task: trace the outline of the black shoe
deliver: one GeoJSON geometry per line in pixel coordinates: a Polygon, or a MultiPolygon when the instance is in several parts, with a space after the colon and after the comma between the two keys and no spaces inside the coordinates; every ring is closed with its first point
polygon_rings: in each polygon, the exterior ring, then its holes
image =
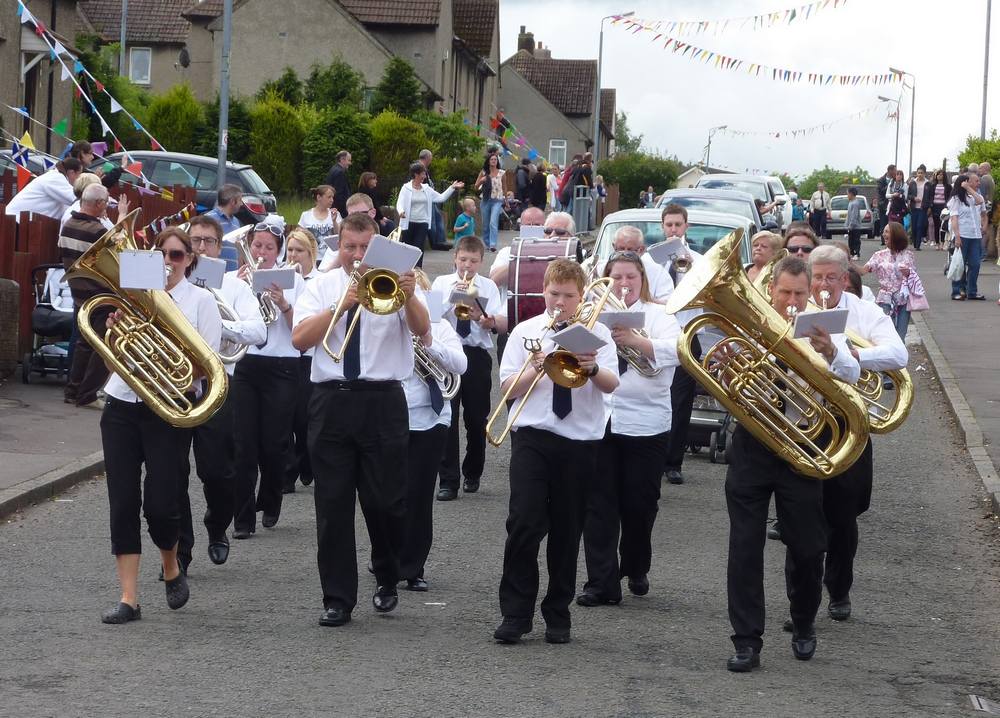
{"type": "Polygon", "coordinates": [[[234,529],[232,537],[237,540],[243,540],[251,538],[254,532],[249,529],[234,529]]]}
{"type": "Polygon", "coordinates": [[[277,523],[279,518],[280,511],[273,514],[270,514],[264,511],[262,518],[261,523],[263,527],[269,529],[274,527],[277,523]]]}
{"type": "Polygon", "coordinates": [[[351,621],[351,612],[341,608],[334,607],[326,609],[319,620],[319,625],[330,627],[339,627],[351,621]]]}
{"type": "Polygon", "coordinates": [[[595,592],[589,590],[585,590],[575,598],[577,605],[584,607],[594,607],[604,605],[618,605],[621,601],[621,597],[613,598],[607,598],[595,592]]]}
{"type": "Polygon", "coordinates": [[[189,601],[189,588],[186,576],[182,570],[174,579],[165,582],[165,589],[168,607],[174,610],[180,609],[189,601]]]}
{"type": "Polygon", "coordinates": [[[783,622],[782,629],[784,632],[791,633],[793,632],[793,623],[791,619],[787,619],[783,622]]]}
{"type": "Polygon", "coordinates": [[[986,298],[984,295],[980,294],[977,294],[973,295],[968,295],[967,298],[969,300],[985,300],[986,298]]]}
{"type": "Polygon", "coordinates": [[[638,577],[629,577],[627,583],[629,589],[635,596],[643,596],[649,593],[649,582],[646,574],[638,577]]]}
{"type": "Polygon", "coordinates": [[[670,484],[679,485],[684,483],[684,479],[682,474],[680,470],[674,469],[667,470],[665,475],[667,480],[670,484]]]}
{"type": "Polygon", "coordinates": [[[310,486],[313,482],[313,475],[302,475],[299,479],[303,486],[310,486]]]}
{"type": "Polygon", "coordinates": [[[772,525],[768,527],[767,532],[767,538],[773,540],[781,540],[781,536],[779,523],[776,520],[772,525]]]}
{"type": "Polygon", "coordinates": [[[493,636],[498,643],[507,644],[515,644],[520,642],[523,635],[531,632],[532,626],[530,619],[522,619],[505,617],[502,622],[495,630],[493,636]]]}
{"type": "Polygon", "coordinates": [[[406,582],[405,590],[417,592],[427,592],[429,587],[427,581],[422,577],[419,577],[411,579],[406,579],[405,584],[406,582]]]}
{"type": "Polygon", "coordinates": [[[845,597],[843,600],[835,601],[831,600],[828,607],[828,613],[831,619],[837,621],[843,621],[848,619],[851,614],[851,603],[849,597],[845,597]]]}
{"type": "Polygon", "coordinates": [[[398,606],[398,594],[395,586],[379,586],[372,599],[373,604],[376,611],[382,613],[387,613],[392,611],[398,606]]]}
{"type": "Polygon", "coordinates": [[[570,628],[560,629],[546,627],[544,637],[546,642],[552,644],[565,644],[571,641],[570,628]]]}
{"type": "Polygon", "coordinates": [[[141,610],[139,606],[133,607],[124,602],[120,602],[113,608],[103,612],[101,618],[102,622],[106,624],[123,624],[132,621],[141,619],[141,610]]]}
{"type": "Polygon", "coordinates": [[[465,479],[463,486],[463,491],[466,493],[475,493],[479,490],[480,486],[480,479],[473,480],[469,479],[465,479]]]}
{"type": "Polygon", "coordinates": [[[457,490],[453,488],[442,487],[438,490],[436,499],[439,501],[451,501],[457,499],[457,490]]]}
{"type": "Polygon", "coordinates": [[[737,649],[735,654],[728,659],[727,664],[727,670],[734,672],[749,672],[760,666],[760,653],[749,646],[744,646],[737,649]]]}
{"type": "Polygon", "coordinates": [[[814,625],[810,625],[805,631],[799,632],[793,632],[791,644],[793,654],[796,659],[804,661],[809,660],[813,657],[817,644],[814,625]]]}
{"type": "Polygon", "coordinates": [[[220,565],[225,564],[229,556],[230,546],[228,539],[223,535],[221,538],[213,540],[208,544],[207,551],[208,555],[213,564],[220,565]]]}

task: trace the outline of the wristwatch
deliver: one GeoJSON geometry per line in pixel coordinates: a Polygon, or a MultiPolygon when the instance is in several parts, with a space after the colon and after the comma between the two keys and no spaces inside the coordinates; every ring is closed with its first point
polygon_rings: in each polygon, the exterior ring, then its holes
{"type": "Polygon", "coordinates": [[[592,377],[596,376],[600,369],[599,365],[595,364],[592,370],[589,372],[588,377],[592,378],[592,377]]]}

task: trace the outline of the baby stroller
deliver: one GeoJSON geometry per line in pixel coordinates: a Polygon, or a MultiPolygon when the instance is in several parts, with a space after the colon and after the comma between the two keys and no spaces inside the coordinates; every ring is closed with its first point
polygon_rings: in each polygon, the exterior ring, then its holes
{"type": "Polygon", "coordinates": [[[68,285],[63,278],[65,271],[61,264],[48,264],[35,267],[32,271],[32,289],[35,299],[35,305],[32,312],[32,348],[22,359],[22,381],[26,384],[30,383],[34,373],[43,376],[52,375],[66,379],[70,365],[70,350],[75,324],[72,298],[68,285]]]}

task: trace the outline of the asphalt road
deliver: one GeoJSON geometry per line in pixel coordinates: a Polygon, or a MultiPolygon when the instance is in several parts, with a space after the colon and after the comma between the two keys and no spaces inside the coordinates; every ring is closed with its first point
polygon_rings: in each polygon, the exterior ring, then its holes
{"type": "MultiPolygon", "coordinates": [[[[689,455],[684,486],[664,485],[655,535],[650,595],[627,598],[621,606],[573,610],[573,642],[560,647],[543,643],[541,617],[526,644],[500,647],[490,637],[499,617],[497,590],[505,532],[507,448],[490,451],[481,493],[436,506],[435,543],[427,569],[430,593],[401,593],[401,605],[392,615],[375,615],[368,598],[375,584],[363,571],[369,548],[359,511],[357,517],[362,590],[352,624],[337,630],[316,625],[322,608],[316,565],[312,489],[287,496],[279,525],[235,546],[224,567],[210,565],[199,525],[189,605],[174,613],[166,607],[150,541],[139,581],[143,620],[123,627],[104,626],[98,616],[119,597],[108,538],[106,492],[98,480],[14,517],[0,528],[0,711],[2,716],[329,716],[722,716],[950,716],[971,713],[968,693],[1000,699],[998,587],[1000,533],[987,516],[979,488],[934,379],[918,368],[915,409],[901,431],[875,440],[877,475],[872,510],[863,517],[852,620],[837,625],[820,613],[818,653],[810,663],[795,662],[780,624],[786,615],[780,544],[768,542],[766,587],[769,608],[762,669],[745,676],[724,670],[731,648],[726,610],[725,569],[728,526],[722,489],[725,468],[689,455]]],[[[203,510],[197,479],[192,480],[196,517],[203,510]]],[[[928,364],[916,355],[910,368],[928,364]]]]}

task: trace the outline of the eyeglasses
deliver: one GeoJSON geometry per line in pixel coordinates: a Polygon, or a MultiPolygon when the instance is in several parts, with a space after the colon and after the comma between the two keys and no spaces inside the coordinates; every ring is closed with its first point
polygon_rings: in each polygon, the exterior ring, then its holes
{"type": "Polygon", "coordinates": [[[627,250],[613,252],[609,257],[608,262],[610,263],[617,260],[622,259],[633,261],[641,261],[639,254],[633,251],[627,250]]]}
{"type": "Polygon", "coordinates": [[[165,252],[166,256],[171,260],[169,261],[178,262],[183,261],[188,255],[188,251],[177,249],[172,249],[165,252]]]}
{"type": "Polygon", "coordinates": [[[554,234],[559,237],[566,236],[570,236],[571,233],[567,229],[559,228],[545,227],[542,232],[547,235],[555,233],[554,234]]]}
{"type": "Polygon", "coordinates": [[[794,247],[787,247],[789,253],[801,253],[808,254],[815,249],[811,246],[796,246],[794,247]]]}
{"type": "Polygon", "coordinates": [[[274,236],[282,240],[284,236],[284,232],[281,227],[265,222],[260,222],[254,226],[253,232],[257,232],[268,231],[274,236]]]}
{"type": "Polygon", "coordinates": [[[191,237],[191,241],[193,245],[203,244],[207,246],[216,246],[219,242],[217,238],[211,237],[191,237]]]}

